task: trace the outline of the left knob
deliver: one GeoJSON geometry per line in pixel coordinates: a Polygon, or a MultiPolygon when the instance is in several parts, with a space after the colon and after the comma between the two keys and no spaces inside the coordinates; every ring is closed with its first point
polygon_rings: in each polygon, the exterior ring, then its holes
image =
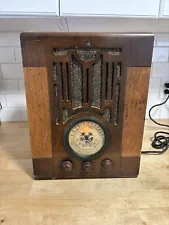
{"type": "Polygon", "coordinates": [[[61,166],[63,171],[66,172],[68,172],[72,170],[72,163],[68,160],[63,162],[62,161],[62,166],[61,166]]]}

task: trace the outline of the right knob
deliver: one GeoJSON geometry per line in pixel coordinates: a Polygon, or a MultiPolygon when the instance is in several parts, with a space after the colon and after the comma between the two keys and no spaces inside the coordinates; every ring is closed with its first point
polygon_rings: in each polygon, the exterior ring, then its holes
{"type": "Polygon", "coordinates": [[[102,166],[104,169],[104,170],[108,171],[111,170],[113,165],[112,166],[112,161],[109,159],[105,159],[104,161],[103,159],[102,166]]]}

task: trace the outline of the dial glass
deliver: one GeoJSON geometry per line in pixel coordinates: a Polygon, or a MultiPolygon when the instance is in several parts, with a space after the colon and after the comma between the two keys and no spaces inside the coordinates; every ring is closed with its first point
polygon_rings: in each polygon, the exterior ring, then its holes
{"type": "Polygon", "coordinates": [[[93,155],[100,151],[104,145],[105,141],[105,134],[101,126],[96,123],[92,121],[83,121],[74,125],[70,131],[68,137],[68,141],[71,148],[76,154],[81,156],[82,157],[88,157],[93,155]]]}

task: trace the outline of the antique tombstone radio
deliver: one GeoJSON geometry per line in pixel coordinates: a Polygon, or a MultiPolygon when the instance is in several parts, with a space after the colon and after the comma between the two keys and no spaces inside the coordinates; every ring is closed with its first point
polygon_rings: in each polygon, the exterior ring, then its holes
{"type": "Polygon", "coordinates": [[[137,177],[139,170],[140,158],[146,105],[154,37],[149,34],[122,34],[100,33],[21,33],[21,41],[27,102],[34,175],[35,179],[57,179],[80,178],[127,177],[137,177]]]}

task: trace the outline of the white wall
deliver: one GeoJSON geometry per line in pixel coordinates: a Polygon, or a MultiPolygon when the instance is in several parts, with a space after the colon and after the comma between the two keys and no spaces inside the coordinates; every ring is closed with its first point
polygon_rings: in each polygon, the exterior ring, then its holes
{"type": "MultiPolygon", "coordinates": [[[[23,121],[27,120],[26,103],[25,96],[23,75],[21,53],[19,37],[20,33],[2,33],[1,31],[0,36],[0,102],[2,103],[3,109],[0,113],[1,119],[3,121],[23,121]]],[[[148,101],[147,112],[150,107],[155,104],[163,101],[165,97],[163,94],[163,85],[165,82],[169,82],[169,33],[167,34],[157,34],[154,46],[153,60],[150,84],[148,101]]],[[[164,106],[159,109],[154,111],[153,116],[160,119],[169,118],[169,102],[168,105],[164,106]]]]}

